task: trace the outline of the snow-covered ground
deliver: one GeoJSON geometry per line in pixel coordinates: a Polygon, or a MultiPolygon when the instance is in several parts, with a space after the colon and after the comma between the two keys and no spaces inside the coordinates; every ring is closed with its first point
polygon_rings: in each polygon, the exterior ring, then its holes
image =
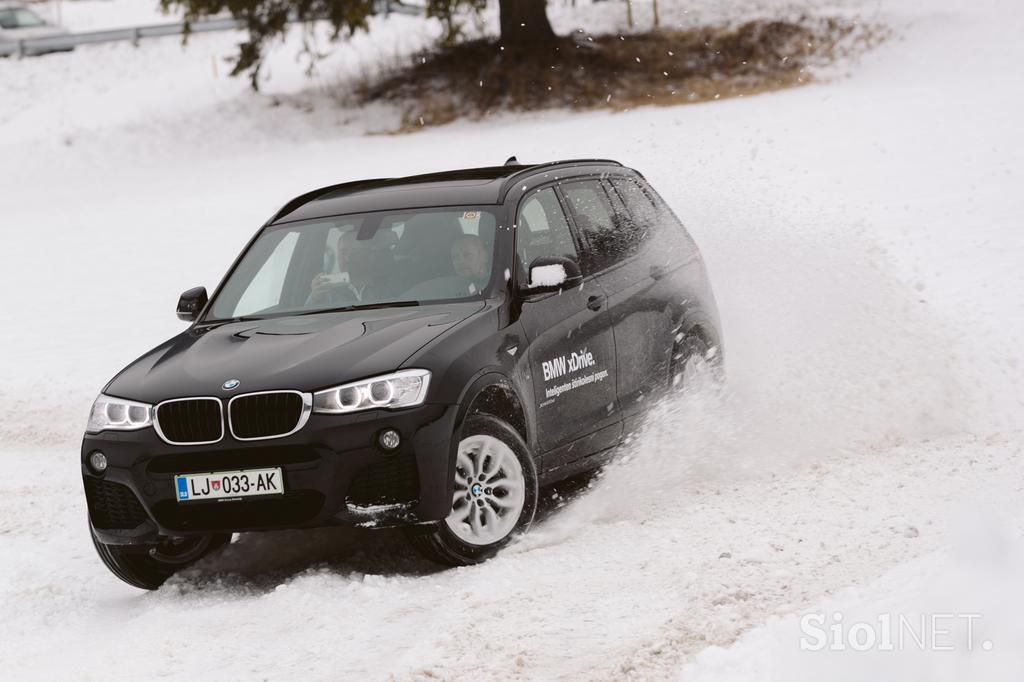
{"type": "Polygon", "coordinates": [[[802,613],[773,617],[766,624],[747,632],[732,648],[708,647],[683,668],[681,678],[690,682],[721,682],[747,680],[799,682],[823,679],[854,682],[865,680],[927,680],[937,682],[1021,679],[1024,632],[1017,610],[1024,597],[1019,577],[1024,569],[1024,557],[1018,531],[1008,530],[996,516],[966,514],[967,522],[955,529],[953,549],[898,566],[871,585],[844,589],[802,613]],[[838,626],[842,636],[832,637],[832,629],[838,626]]]}
{"type": "MultiPolygon", "coordinates": [[[[197,35],[184,50],[176,39],[83,48],[72,54],[0,62],[0,203],[3,207],[0,406],[0,588],[0,668],[9,679],[189,677],[351,679],[821,679],[1017,680],[1024,669],[1024,636],[1015,612],[1024,553],[1024,363],[1024,195],[1021,191],[1024,12],[1011,0],[862,1],[811,5],[890,23],[897,36],[828,82],[752,98],[616,114],[555,112],[452,125],[405,136],[371,135],[388,113],[338,108],[328,88],[384,57],[406,54],[435,35],[437,26],[406,16],[374,21],[373,31],[336,50],[310,85],[295,60],[298,34],[273,53],[261,95],[225,75],[237,34],[197,35]],[[658,408],[648,430],[591,491],[544,518],[524,540],[483,566],[441,572],[406,549],[398,533],[344,530],[247,535],[155,593],[141,594],[110,577],[89,546],[76,444],[92,397],[118,368],[181,328],[172,311],[178,292],[197,284],[214,285],[245,240],[276,207],[311,187],[352,179],[497,163],[514,154],[524,161],[591,156],[616,158],[644,172],[688,224],[704,251],[722,311],[730,379],[723,394],[699,392],[658,408]],[[801,651],[802,618],[836,613],[848,624],[896,615],[976,614],[971,651],[963,627],[939,638],[955,651],[801,651]]],[[[693,21],[722,18],[724,2],[667,3],[666,16],[693,21]]],[[[580,10],[586,22],[553,4],[559,28],[621,21],[604,3],[580,10]]],[[[758,12],[791,12],[795,3],[759,3],[758,12]]]]}

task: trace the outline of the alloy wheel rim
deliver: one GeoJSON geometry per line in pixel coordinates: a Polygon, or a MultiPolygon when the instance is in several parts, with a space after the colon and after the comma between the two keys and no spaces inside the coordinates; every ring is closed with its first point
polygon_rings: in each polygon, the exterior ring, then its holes
{"type": "Polygon", "coordinates": [[[478,434],[463,439],[458,446],[452,511],[446,520],[448,528],[462,541],[472,545],[490,545],[507,537],[516,526],[525,504],[526,483],[521,463],[510,447],[493,436],[478,434]]]}

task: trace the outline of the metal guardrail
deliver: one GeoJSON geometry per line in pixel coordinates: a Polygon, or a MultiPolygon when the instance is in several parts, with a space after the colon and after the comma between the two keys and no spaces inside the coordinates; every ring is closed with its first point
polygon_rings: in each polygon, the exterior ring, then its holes
{"type": "MultiPolygon", "coordinates": [[[[21,57],[57,51],[69,51],[80,45],[129,41],[137,47],[141,39],[179,35],[185,33],[185,22],[148,25],[125,28],[86,32],[11,41],[6,41],[0,36],[0,56],[15,55],[21,57]]],[[[219,18],[190,23],[189,33],[199,33],[230,30],[244,30],[245,22],[231,18],[219,18]]],[[[376,0],[376,13],[383,14],[399,13],[420,16],[425,14],[425,7],[401,3],[394,0],[376,0]]]]}

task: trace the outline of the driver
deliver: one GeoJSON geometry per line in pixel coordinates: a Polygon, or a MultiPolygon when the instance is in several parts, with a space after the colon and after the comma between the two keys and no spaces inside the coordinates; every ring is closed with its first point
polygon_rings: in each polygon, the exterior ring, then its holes
{"type": "Polygon", "coordinates": [[[393,262],[393,249],[398,239],[391,229],[381,229],[370,239],[358,240],[356,230],[344,231],[338,238],[336,251],[339,271],[347,273],[349,282],[336,282],[331,276],[321,272],[313,278],[308,302],[323,305],[341,305],[359,303],[374,303],[393,299],[397,294],[394,284],[388,276],[389,270],[388,265],[393,262]]]}
{"type": "Polygon", "coordinates": [[[452,266],[457,275],[465,279],[470,293],[477,293],[485,289],[489,281],[491,271],[488,252],[482,240],[477,235],[465,234],[455,239],[452,244],[451,249],[452,266]]]}

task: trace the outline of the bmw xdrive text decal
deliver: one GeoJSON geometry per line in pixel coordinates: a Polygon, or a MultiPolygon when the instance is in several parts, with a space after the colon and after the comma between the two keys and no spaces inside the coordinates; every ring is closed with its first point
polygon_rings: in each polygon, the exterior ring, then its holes
{"type": "MultiPolygon", "coordinates": [[[[596,368],[598,364],[592,353],[586,349],[541,362],[545,383],[591,368],[596,368]]],[[[541,403],[541,407],[552,404],[561,394],[595,382],[601,382],[610,375],[607,370],[596,370],[589,373],[580,375],[554,385],[545,385],[545,397],[548,399],[541,403]]]]}

